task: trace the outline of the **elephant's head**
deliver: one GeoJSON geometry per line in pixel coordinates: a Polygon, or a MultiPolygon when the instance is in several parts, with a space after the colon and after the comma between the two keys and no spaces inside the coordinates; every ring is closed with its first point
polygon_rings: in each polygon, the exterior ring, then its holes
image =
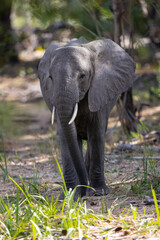
{"type": "MultiPolygon", "coordinates": [[[[57,108],[63,108],[64,106],[63,102],[67,103],[73,111],[74,106],[77,108],[76,104],[83,99],[88,91],[88,102],[90,111],[95,112],[101,109],[105,104],[109,104],[115,100],[116,100],[119,94],[127,90],[132,84],[135,78],[134,74],[135,64],[131,57],[118,45],[108,38],[104,40],[99,40],[84,44],[72,44],[61,47],[50,46],[46,51],[39,65],[39,77],[40,79],[42,92],[45,100],[50,110],[57,108]]],[[[75,113],[72,122],[76,115],[75,113]]]]}

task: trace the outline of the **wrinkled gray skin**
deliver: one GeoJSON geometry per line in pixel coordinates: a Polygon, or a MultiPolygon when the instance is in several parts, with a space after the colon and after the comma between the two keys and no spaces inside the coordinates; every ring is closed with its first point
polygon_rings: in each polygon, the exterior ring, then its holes
{"type": "MultiPolygon", "coordinates": [[[[88,185],[94,188],[97,194],[108,194],[109,190],[105,183],[104,172],[104,145],[105,135],[109,115],[119,95],[131,87],[135,77],[134,72],[135,68],[135,64],[131,57],[119,46],[108,38],[104,40],[99,40],[84,44],[80,44],[74,41],[67,45],[58,47],[54,45],[49,46],[40,62],[38,70],[43,97],[50,110],[55,106],[59,133],[64,177],[68,189],[73,188],[78,185],[88,185]],[[69,125],[68,123],[70,120],[76,103],[78,103],[78,113],[74,122],[69,125]],[[87,151],[84,159],[82,152],[82,140],[87,139],[87,151]]],[[[78,187],[78,195],[85,196],[87,188],[83,187],[78,187]]]]}

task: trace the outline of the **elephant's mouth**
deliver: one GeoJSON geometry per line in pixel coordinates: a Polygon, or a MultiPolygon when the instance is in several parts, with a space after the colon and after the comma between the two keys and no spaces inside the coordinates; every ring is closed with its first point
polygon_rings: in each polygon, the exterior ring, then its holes
{"type": "MultiPolygon", "coordinates": [[[[77,115],[78,109],[78,103],[76,103],[74,109],[72,116],[69,122],[68,123],[69,125],[74,122],[75,119],[77,115]]],[[[51,118],[51,122],[53,126],[55,115],[56,107],[53,105],[52,113],[51,118]]]]}

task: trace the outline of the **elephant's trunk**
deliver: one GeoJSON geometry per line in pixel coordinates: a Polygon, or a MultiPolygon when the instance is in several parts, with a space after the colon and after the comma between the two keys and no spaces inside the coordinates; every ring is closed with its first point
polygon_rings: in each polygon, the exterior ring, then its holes
{"type": "MultiPolygon", "coordinates": [[[[56,110],[61,124],[62,130],[64,134],[72,160],[74,166],[76,170],[81,185],[88,185],[88,181],[87,172],[85,166],[84,160],[78,144],[76,127],[74,122],[71,123],[70,121],[73,113],[74,111],[74,106],[77,104],[72,102],[74,101],[63,96],[61,99],[59,97],[56,105],[56,110]]],[[[86,190],[87,189],[83,188],[84,193],[83,191],[82,195],[84,195],[86,190]]]]}

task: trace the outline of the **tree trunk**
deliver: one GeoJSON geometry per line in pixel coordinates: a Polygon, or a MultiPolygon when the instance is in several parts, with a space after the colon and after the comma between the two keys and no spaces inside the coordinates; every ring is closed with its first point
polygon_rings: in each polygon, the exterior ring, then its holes
{"type": "MultiPolygon", "coordinates": [[[[133,102],[132,89],[129,89],[127,92],[123,93],[122,94],[120,98],[118,99],[117,104],[117,108],[119,115],[120,120],[123,131],[127,130],[129,132],[133,131],[137,131],[136,122],[135,111],[136,113],[135,108],[133,102]]],[[[118,0],[112,0],[112,9],[114,16],[114,41],[118,44],[120,45],[120,37],[124,35],[123,28],[124,30],[123,21],[123,16],[126,10],[126,1],[118,0]]]]}
{"type": "Polygon", "coordinates": [[[118,99],[117,104],[117,108],[119,116],[120,121],[122,126],[123,131],[125,132],[127,129],[127,132],[132,132],[130,131],[136,132],[137,130],[135,123],[138,122],[138,121],[135,116],[136,108],[134,107],[132,93],[132,88],[129,89],[129,90],[121,94],[121,97],[118,99]]]}
{"type": "Polygon", "coordinates": [[[0,0],[0,66],[9,62],[13,62],[17,61],[17,54],[15,50],[15,37],[12,29],[11,26],[10,16],[12,7],[12,0],[0,0]]]}

